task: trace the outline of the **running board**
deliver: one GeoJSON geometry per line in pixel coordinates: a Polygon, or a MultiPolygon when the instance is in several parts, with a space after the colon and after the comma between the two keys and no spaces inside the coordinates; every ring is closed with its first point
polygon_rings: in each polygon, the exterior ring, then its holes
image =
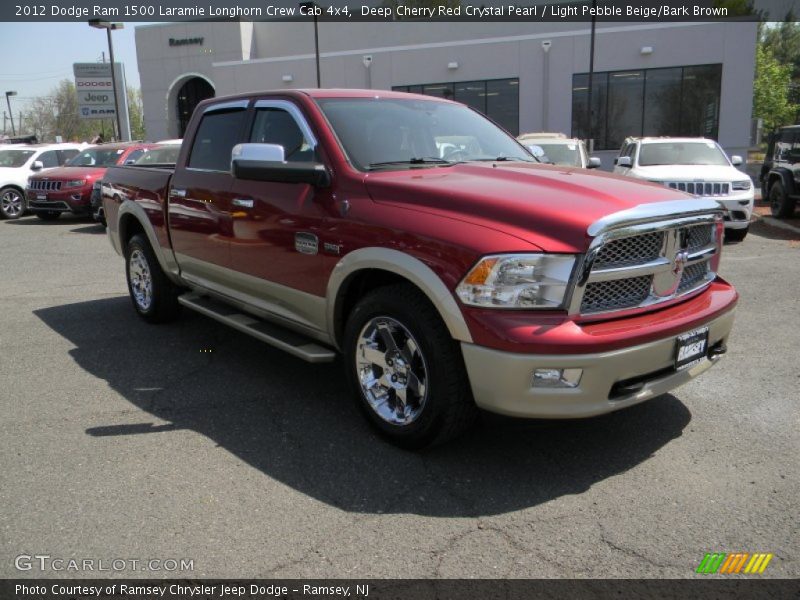
{"type": "Polygon", "coordinates": [[[234,307],[213,300],[195,293],[188,293],[178,297],[179,303],[186,307],[218,321],[308,362],[314,363],[334,361],[335,356],[334,351],[321,345],[306,337],[280,326],[237,311],[234,307]]]}

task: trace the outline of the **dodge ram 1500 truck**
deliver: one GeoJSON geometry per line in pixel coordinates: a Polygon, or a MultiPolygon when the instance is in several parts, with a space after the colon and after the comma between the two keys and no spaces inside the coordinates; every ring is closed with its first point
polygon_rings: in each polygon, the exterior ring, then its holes
{"type": "Polygon", "coordinates": [[[371,90],[284,90],[210,99],[199,104],[189,124],[175,168],[111,167],[104,176],[103,201],[111,244],[124,258],[133,307],[148,322],[167,321],[184,305],[310,362],[332,361],[339,351],[357,404],[378,431],[399,445],[417,448],[451,438],[469,425],[478,407],[506,415],[545,418],[589,417],[627,407],[671,390],[704,372],[725,353],[738,294],[718,273],[724,224],[717,201],[607,174],[540,164],[509,134],[472,109],[457,103],[423,96],[371,90]]]}

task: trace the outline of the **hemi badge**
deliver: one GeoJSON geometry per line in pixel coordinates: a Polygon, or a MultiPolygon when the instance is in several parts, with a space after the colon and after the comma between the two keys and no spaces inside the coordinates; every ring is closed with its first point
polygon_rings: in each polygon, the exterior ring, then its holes
{"type": "Polygon", "coordinates": [[[315,234],[301,232],[295,234],[295,249],[299,252],[303,254],[313,255],[318,253],[318,238],[315,234]]]}

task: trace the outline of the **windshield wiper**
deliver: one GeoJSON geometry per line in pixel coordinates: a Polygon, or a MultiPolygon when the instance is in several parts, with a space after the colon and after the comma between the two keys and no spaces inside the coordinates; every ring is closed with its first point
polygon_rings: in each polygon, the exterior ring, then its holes
{"type": "Polygon", "coordinates": [[[369,169],[387,166],[404,165],[451,165],[456,164],[455,162],[436,157],[413,157],[406,160],[388,161],[373,163],[368,164],[369,169]]]}
{"type": "Polygon", "coordinates": [[[534,157],[533,156],[533,160],[528,158],[518,157],[510,157],[500,155],[502,156],[494,157],[495,158],[487,157],[475,158],[469,159],[470,161],[491,162],[520,161],[518,162],[543,162],[534,157]]]}

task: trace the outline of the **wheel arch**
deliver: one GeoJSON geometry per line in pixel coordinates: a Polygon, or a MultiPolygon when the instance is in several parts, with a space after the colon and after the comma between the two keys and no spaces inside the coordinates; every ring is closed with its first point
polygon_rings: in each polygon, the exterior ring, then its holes
{"type": "Polygon", "coordinates": [[[406,282],[416,287],[426,296],[438,313],[453,338],[460,341],[472,343],[472,337],[457,302],[450,291],[432,269],[415,257],[399,251],[385,248],[371,247],[357,250],[350,253],[337,263],[329,280],[327,291],[328,302],[326,320],[331,338],[340,349],[344,325],[350,309],[366,291],[388,284],[406,282]]]}
{"type": "Polygon", "coordinates": [[[780,181],[784,188],[785,193],[789,194],[793,194],[797,193],[791,171],[784,168],[774,168],[768,173],[767,180],[767,189],[768,193],[775,181],[780,181]]]}
{"type": "Polygon", "coordinates": [[[117,218],[118,249],[122,255],[126,256],[128,243],[132,236],[138,233],[144,233],[163,271],[174,283],[178,283],[178,270],[171,251],[165,252],[160,245],[153,227],[143,208],[135,202],[125,200],[120,206],[117,218]]]}

